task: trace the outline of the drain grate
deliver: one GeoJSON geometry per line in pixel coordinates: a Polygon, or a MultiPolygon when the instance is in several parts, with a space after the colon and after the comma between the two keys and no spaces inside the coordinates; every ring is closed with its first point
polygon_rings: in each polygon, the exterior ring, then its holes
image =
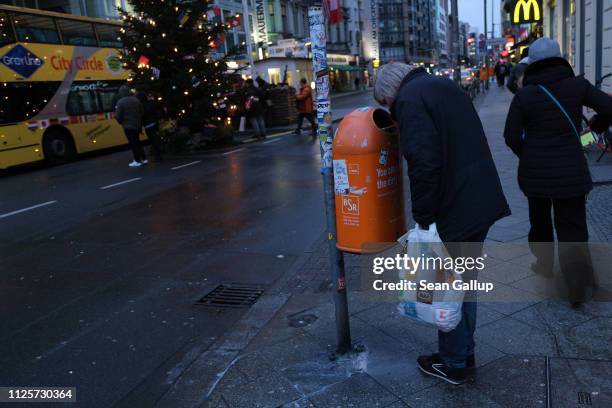
{"type": "Polygon", "coordinates": [[[592,404],[591,394],[587,392],[578,392],[578,404],[583,405],[587,405],[591,406],[592,404]]]}
{"type": "Polygon", "coordinates": [[[232,284],[220,284],[210,292],[198,300],[195,304],[204,306],[222,308],[247,308],[253,305],[264,292],[264,288],[256,285],[232,284]]]}

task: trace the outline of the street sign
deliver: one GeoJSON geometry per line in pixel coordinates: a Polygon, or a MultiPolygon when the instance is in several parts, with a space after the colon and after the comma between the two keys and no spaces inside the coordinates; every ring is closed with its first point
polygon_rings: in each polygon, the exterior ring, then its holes
{"type": "Polygon", "coordinates": [[[517,0],[514,2],[513,13],[513,17],[512,21],[514,25],[541,22],[543,18],[542,0],[517,0]]]}

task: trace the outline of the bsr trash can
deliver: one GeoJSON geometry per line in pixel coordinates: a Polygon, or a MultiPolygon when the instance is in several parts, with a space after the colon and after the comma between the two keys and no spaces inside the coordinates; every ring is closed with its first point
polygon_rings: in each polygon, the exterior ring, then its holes
{"type": "Polygon", "coordinates": [[[364,244],[394,242],[405,233],[405,221],[402,184],[402,163],[399,151],[397,130],[388,112],[380,108],[366,107],[357,109],[345,117],[340,124],[333,142],[333,162],[337,233],[337,246],[340,250],[354,253],[371,252],[364,248],[364,244]]]}

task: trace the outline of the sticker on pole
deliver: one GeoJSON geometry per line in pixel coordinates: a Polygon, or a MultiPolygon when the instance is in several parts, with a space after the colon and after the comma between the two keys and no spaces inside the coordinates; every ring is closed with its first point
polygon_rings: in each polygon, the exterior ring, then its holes
{"type": "Polygon", "coordinates": [[[341,195],[348,194],[350,189],[346,161],[344,160],[333,160],[334,181],[335,191],[336,195],[341,195]]]}

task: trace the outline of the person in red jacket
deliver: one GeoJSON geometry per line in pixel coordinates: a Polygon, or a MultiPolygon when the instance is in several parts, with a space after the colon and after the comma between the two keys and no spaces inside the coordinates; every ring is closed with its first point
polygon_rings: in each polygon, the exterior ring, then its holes
{"type": "Polygon", "coordinates": [[[300,79],[300,88],[296,94],[298,113],[297,129],[295,133],[300,135],[304,118],[311,124],[312,135],[316,137],[317,126],[314,119],[314,113],[312,89],[305,78],[300,79]]]}

